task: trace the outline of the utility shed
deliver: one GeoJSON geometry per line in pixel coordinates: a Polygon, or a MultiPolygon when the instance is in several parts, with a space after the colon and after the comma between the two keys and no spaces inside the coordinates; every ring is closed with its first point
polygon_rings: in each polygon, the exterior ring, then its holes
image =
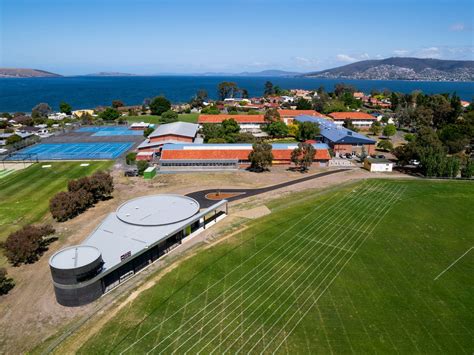
{"type": "Polygon", "coordinates": [[[153,179],[155,177],[156,173],[156,168],[154,167],[148,167],[144,172],[144,179],[153,179]]]}
{"type": "Polygon", "coordinates": [[[386,159],[366,158],[364,161],[364,168],[370,171],[371,172],[392,172],[394,163],[391,161],[386,159]]]}

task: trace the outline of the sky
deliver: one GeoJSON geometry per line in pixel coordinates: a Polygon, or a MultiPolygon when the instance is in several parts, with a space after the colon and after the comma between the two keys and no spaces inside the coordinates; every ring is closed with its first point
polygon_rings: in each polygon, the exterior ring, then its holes
{"type": "Polygon", "coordinates": [[[17,67],[42,69],[65,75],[95,73],[101,71],[113,71],[142,74],[225,72],[229,73],[275,69],[303,72],[322,70],[362,60],[401,56],[447,59],[474,59],[474,0],[325,0],[230,0],[0,0],[0,67],[17,67]]]}

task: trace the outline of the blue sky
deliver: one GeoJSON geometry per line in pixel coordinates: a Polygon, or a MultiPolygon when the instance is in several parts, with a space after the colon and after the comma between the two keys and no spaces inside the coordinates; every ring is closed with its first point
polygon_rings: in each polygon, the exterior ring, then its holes
{"type": "Polygon", "coordinates": [[[400,0],[396,1],[352,0],[325,1],[309,0],[234,0],[230,1],[194,0],[0,0],[0,66],[37,68],[65,74],[82,74],[100,71],[120,71],[140,74],[257,71],[267,69],[277,69],[301,71],[319,70],[350,63],[358,60],[383,58],[393,56],[410,56],[449,59],[474,59],[473,26],[474,0],[400,0]]]}

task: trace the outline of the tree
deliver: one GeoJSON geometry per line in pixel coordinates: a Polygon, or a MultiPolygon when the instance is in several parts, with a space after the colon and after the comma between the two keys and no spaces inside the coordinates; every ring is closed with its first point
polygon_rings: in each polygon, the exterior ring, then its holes
{"type": "Polygon", "coordinates": [[[229,118],[222,121],[222,127],[226,136],[238,133],[240,131],[240,127],[238,123],[233,118],[229,118]]]}
{"type": "Polygon", "coordinates": [[[126,155],[126,164],[129,165],[134,165],[136,161],[136,159],[137,153],[133,152],[131,152],[126,155]]]}
{"type": "Polygon", "coordinates": [[[175,111],[171,110],[167,110],[161,114],[161,121],[164,123],[170,123],[178,121],[178,115],[175,111]]]}
{"type": "Polygon", "coordinates": [[[19,135],[15,134],[14,134],[10,136],[6,139],[6,144],[9,145],[17,143],[21,141],[22,139],[19,135]]]}
{"type": "Polygon", "coordinates": [[[311,122],[299,122],[298,125],[299,125],[298,134],[298,140],[303,141],[315,139],[315,138],[320,132],[319,126],[317,123],[311,122]]]}
{"type": "Polygon", "coordinates": [[[375,136],[375,135],[379,135],[382,129],[381,125],[379,121],[374,121],[369,129],[370,132],[375,136]]]}
{"type": "Polygon", "coordinates": [[[391,141],[389,140],[382,140],[378,142],[377,147],[382,150],[386,151],[390,151],[393,150],[393,145],[391,141]]]}
{"type": "Polygon", "coordinates": [[[190,102],[190,106],[193,107],[202,107],[204,102],[207,102],[209,99],[208,93],[206,90],[202,89],[199,89],[196,94],[192,99],[190,102]]]}
{"type": "Polygon", "coordinates": [[[466,163],[461,170],[461,176],[464,178],[470,178],[474,176],[474,163],[473,161],[469,159],[466,163]]]}
{"type": "Polygon", "coordinates": [[[69,115],[71,115],[72,111],[72,106],[65,102],[61,102],[59,106],[60,112],[69,115]]]}
{"type": "Polygon", "coordinates": [[[240,89],[241,97],[245,99],[248,99],[249,98],[249,94],[247,89],[240,89]]]}
{"type": "Polygon", "coordinates": [[[303,172],[308,170],[312,163],[316,152],[312,144],[304,143],[298,143],[298,147],[293,150],[291,154],[291,160],[300,171],[303,172]]]}
{"type": "Polygon", "coordinates": [[[0,268],[0,295],[6,295],[15,285],[14,281],[10,278],[7,276],[7,272],[5,268],[0,268]]]}
{"type": "Polygon", "coordinates": [[[277,109],[275,108],[270,108],[266,110],[264,116],[265,121],[268,123],[274,122],[281,121],[280,115],[277,109]]]}
{"type": "Polygon", "coordinates": [[[288,128],[287,126],[284,122],[280,121],[276,121],[271,123],[266,126],[265,130],[270,136],[275,137],[286,137],[288,134],[288,128]]]}
{"type": "Polygon", "coordinates": [[[299,98],[296,103],[296,108],[299,110],[310,110],[312,109],[312,105],[310,101],[306,99],[303,98],[299,98]]]}
{"type": "Polygon", "coordinates": [[[266,81],[264,88],[264,95],[265,97],[274,95],[275,93],[274,87],[272,82],[268,81],[266,81]]]}
{"type": "Polygon", "coordinates": [[[352,121],[353,120],[347,119],[345,119],[343,123],[343,127],[356,132],[358,131],[357,127],[355,127],[352,121]]]}
{"type": "Polygon", "coordinates": [[[239,92],[239,88],[235,82],[222,82],[218,84],[218,95],[220,100],[222,101],[226,98],[232,98],[236,95],[235,94],[239,92]]]}
{"type": "Polygon", "coordinates": [[[404,137],[405,141],[409,142],[413,142],[416,138],[416,136],[414,134],[408,133],[404,135],[404,137]]]}
{"type": "Polygon", "coordinates": [[[120,114],[118,110],[110,107],[109,107],[104,110],[105,111],[100,112],[98,116],[103,120],[106,121],[113,121],[120,117],[120,114]]]}
{"type": "Polygon", "coordinates": [[[139,160],[138,162],[137,160],[137,167],[138,173],[141,177],[142,176],[145,170],[149,167],[149,163],[147,161],[143,160],[139,160]]]}
{"type": "Polygon", "coordinates": [[[155,129],[151,127],[147,127],[143,132],[143,136],[147,138],[154,130],[155,129]]]}
{"type": "Polygon", "coordinates": [[[124,106],[124,105],[123,101],[119,100],[113,100],[112,103],[112,107],[116,109],[117,109],[124,106]]]}
{"type": "Polygon", "coordinates": [[[465,129],[462,125],[452,124],[448,124],[443,127],[438,133],[439,138],[448,149],[449,154],[453,154],[458,153],[464,150],[468,145],[470,141],[471,136],[469,131],[465,129]]]}
{"type": "Polygon", "coordinates": [[[339,100],[335,99],[332,99],[324,104],[324,106],[322,110],[322,113],[328,114],[334,112],[343,112],[347,110],[347,109],[343,102],[339,100]]]}
{"type": "Polygon", "coordinates": [[[156,115],[160,116],[161,115],[165,112],[171,109],[171,102],[163,96],[158,96],[154,98],[153,98],[149,104],[149,107],[152,115],[156,115]]]}
{"type": "Polygon", "coordinates": [[[225,134],[221,124],[216,124],[206,123],[202,125],[201,132],[203,134],[205,143],[206,142],[208,142],[212,139],[220,138],[224,139],[225,134]]]}
{"type": "Polygon", "coordinates": [[[397,131],[395,125],[391,124],[389,124],[384,127],[383,132],[384,136],[389,137],[390,137],[396,134],[397,131]]]}
{"type": "Polygon", "coordinates": [[[38,226],[28,225],[17,231],[10,234],[2,245],[5,255],[10,263],[15,266],[17,266],[23,263],[32,263],[38,260],[44,251],[47,250],[46,246],[52,241],[43,238],[54,233],[55,231],[51,225],[42,225],[38,226]]]}
{"type": "Polygon", "coordinates": [[[209,105],[201,110],[201,114],[209,114],[216,115],[220,114],[220,112],[219,108],[215,105],[209,105]]]}
{"type": "Polygon", "coordinates": [[[265,143],[256,143],[251,147],[253,148],[248,157],[251,164],[250,169],[257,171],[263,171],[268,170],[268,167],[272,165],[273,157],[271,144],[265,143]]]}
{"type": "Polygon", "coordinates": [[[292,124],[288,124],[288,135],[295,138],[299,136],[299,125],[294,123],[290,123],[292,124]]]}
{"type": "Polygon", "coordinates": [[[32,110],[32,117],[35,118],[47,118],[48,115],[52,113],[52,110],[50,106],[46,103],[39,103],[39,104],[35,106],[32,110]]]}

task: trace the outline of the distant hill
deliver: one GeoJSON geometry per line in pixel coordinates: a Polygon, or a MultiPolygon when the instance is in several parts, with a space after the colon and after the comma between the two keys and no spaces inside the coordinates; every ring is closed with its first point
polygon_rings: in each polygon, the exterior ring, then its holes
{"type": "Polygon", "coordinates": [[[103,76],[110,77],[117,77],[132,76],[136,76],[135,74],[116,72],[97,72],[99,73],[95,73],[83,75],[84,76],[98,76],[105,77],[103,76]]]}
{"type": "Polygon", "coordinates": [[[474,61],[452,60],[428,59],[416,58],[393,57],[380,60],[366,60],[327,70],[304,74],[305,77],[326,78],[358,79],[371,80],[407,80],[440,81],[474,81],[474,61]]]}
{"type": "Polygon", "coordinates": [[[61,75],[41,70],[35,69],[13,68],[0,68],[0,78],[24,78],[47,77],[62,77],[61,75]]]}
{"type": "Polygon", "coordinates": [[[301,75],[301,73],[296,72],[292,72],[280,70],[275,70],[267,70],[256,72],[246,72],[234,73],[214,72],[198,73],[193,75],[200,76],[238,76],[261,77],[284,77],[301,75]]]}

